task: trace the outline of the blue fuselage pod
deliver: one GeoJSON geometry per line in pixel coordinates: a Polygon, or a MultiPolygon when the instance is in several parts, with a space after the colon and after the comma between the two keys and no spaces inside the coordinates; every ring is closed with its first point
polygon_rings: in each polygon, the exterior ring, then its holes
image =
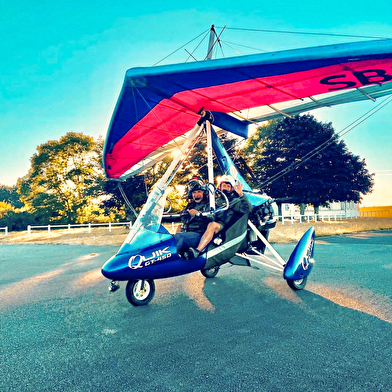
{"type": "Polygon", "coordinates": [[[124,243],[119,250],[117,254],[111,257],[103,266],[101,272],[107,278],[113,280],[120,280],[157,279],[180,275],[203,269],[206,261],[204,257],[199,257],[192,260],[184,260],[178,256],[174,236],[169,233],[164,229],[158,232],[154,232],[147,230],[141,230],[130,243],[124,243]]]}
{"type": "Polygon", "coordinates": [[[312,227],[306,231],[297,244],[290,257],[285,267],[284,272],[284,278],[291,280],[299,280],[304,278],[308,276],[313,267],[314,262],[313,255],[314,257],[315,234],[315,229],[312,227]]]}

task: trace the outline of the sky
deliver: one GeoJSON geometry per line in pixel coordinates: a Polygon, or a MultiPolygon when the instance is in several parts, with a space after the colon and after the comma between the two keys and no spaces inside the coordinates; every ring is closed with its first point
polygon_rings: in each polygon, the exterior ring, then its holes
{"type": "MultiPolygon", "coordinates": [[[[58,140],[69,131],[80,132],[94,137],[105,136],[127,69],[142,66],[152,66],[191,40],[188,51],[195,49],[201,39],[192,40],[213,25],[226,28],[221,37],[226,43],[224,56],[255,53],[255,49],[268,52],[293,48],[365,40],[364,36],[392,38],[392,22],[389,11],[389,1],[384,0],[374,3],[362,0],[351,1],[319,0],[316,7],[313,0],[274,2],[200,0],[196,2],[147,0],[143,1],[61,0],[54,1],[44,0],[2,0],[0,4],[0,136],[0,185],[14,186],[18,178],[27,174],[30,167],[30,160],[38,146],[50,140],[58,140]],[[280,33],[235,30],[240,29],[280,31],[280,33]],[[288,34],[286,31],[311,34],[288,34]],[[328,35],[312,35],[320,32],[328,35]]],[[[343,137],[350,151],[366,160],[369,171],[375,174],[376,183],[373,194],[363,197],[362,206],[392,205],[392,103],[343,137]]],[[[331,122],[337,133],[382,101],[374,103],[369,101],[313,111],[313,115],[320,121],[331,122]]],[[[186,61],[189,55],[183,47],[160,64],[166,64],[186,61]]],[[[200,61],[207,50],[206,39],[194,54],[200,61]]]]}

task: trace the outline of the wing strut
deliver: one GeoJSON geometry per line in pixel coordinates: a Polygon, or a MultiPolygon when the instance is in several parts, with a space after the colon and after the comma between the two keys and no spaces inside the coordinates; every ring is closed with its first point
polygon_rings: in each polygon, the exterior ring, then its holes
{"type": "Polygon", "coordinates": [[[308,97],[308,98],[321,107],[331,107],[331,105],[324,104],[318,100],[311,96],[308,97]]]}
{"type": "Polygon", "coordinates": [[[211,189],[213,187],[214,181],[213,160],[212,135],[211,137],[211,125],[210,121],[207,120],[205,124],[205,128],[207,136],[207,156],[208,160],[207,164],[208,170],[208,177],[209,187],[211,191],[209,195],[210,208],[215,209],[215,198],[214,189],[211,189]]]}
{"type": "Polygon", "coordinates": [[[368,98],[374,102],[377,100],[369,94],[367,93],[363,90],[361,88],[357,88],[358,91],[368,98]]]}
{"type": "Polygon", "coordinates": [[[278,113],[279,113],[286,117],[291,118],[292,118],[292,116],[271,105],[266,105],[269,107],[278,113]]]}
{"type": "Polygon", "coordinates": [[[158,231],[161,223],[161,209],[163,213],[163,206],[158,205],[169,184],[180,167],[185,158],[187,157],[190,151],[202,135],[201,129],[201,125],[196,124],[189,134],[189,135],[181,150],[179,151],[162,177],[154,186],[145,204],[133,225],[130,232],[124,242],[124,243],[130,243],[139,231],[140,229],[148,227],[151,231],[156,232],[158,231]]]}

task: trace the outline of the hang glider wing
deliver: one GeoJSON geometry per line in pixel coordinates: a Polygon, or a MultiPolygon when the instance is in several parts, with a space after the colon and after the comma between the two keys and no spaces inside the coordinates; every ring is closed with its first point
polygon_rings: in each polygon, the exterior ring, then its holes
{"type": "Polygon", "coordinates": [[[137,173],[152,165],[179,146],[186,133],[193,128],[199,117],[200,108],[214,112],[216,126],[246,137],[248,124],[263,121],[285,115],[292,115],[322,107],[354,101],[377,98],[392,93],[392,40],[373,41],[324,46],[263,54],[147,68],[135,68],[127,71],[122,89],[107,134],[104,151],[104,165],[107,178],[118,178],[137,173]]]}

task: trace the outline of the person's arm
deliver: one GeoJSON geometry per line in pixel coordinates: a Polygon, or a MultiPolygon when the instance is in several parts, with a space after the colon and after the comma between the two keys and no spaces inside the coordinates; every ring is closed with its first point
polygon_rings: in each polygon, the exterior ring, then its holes
{"type": "Polygon", "coordinates": [[[246,196],[247,195],[243,195],[234,199],[230,202],[229,210],[239,212],[243,214],[248,213],[252,210],[253,207],[246,196]]]}
{"type": "Polygon", "coordinates": [[[199,210],[192,208],[194,209],[191,209],[187,210],[187,211],[191,217],[193,217],[197,215],[197,213],[198,215],[200,211],[197,211],[199,210]]]}
{"type": "Polygon", "coordinates": [[[252,209],[253,207],[246,197],[243,193],[243,186],[241,182],[235,182],[237,183],[233,187],[238,196],[238,198],[234,200],[233,207],[234,210],[239,212],[242,213],[249,213],[252,209]]]}

